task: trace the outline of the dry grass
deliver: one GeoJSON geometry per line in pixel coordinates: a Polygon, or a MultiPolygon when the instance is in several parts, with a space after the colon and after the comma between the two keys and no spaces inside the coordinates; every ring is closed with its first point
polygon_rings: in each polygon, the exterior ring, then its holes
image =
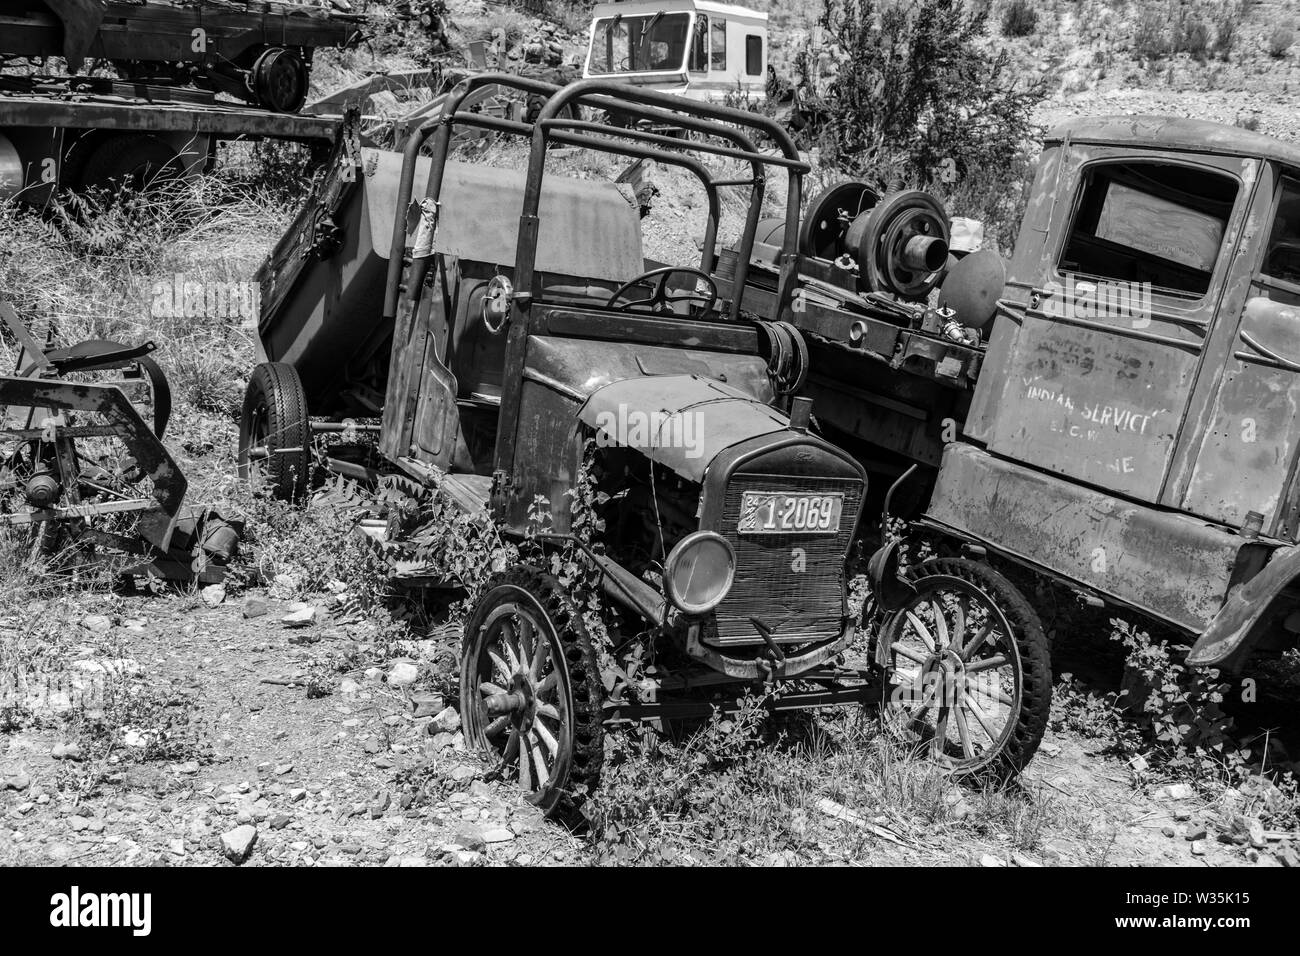
{"type": "Polygon", "coordinates": [[[680,745],[632,732],[614,735],[601,788],[590,800],[591,840],[599,861],[638,864],[780,865],[809,864],[972,863],[986,853],[1005,859],[1013,852],[1037,855],[1047,835],[1058,835],[1069,823],[1055,798],[1014,788],[977,790],[951,780],[929,763],[908,758],[880,733],[872,713],[854,709],[782,721],[762,720],[757,710],[744,710],[728,719],[716,718],[680,745]],[[826,800],[848,809],[862,824],[826,814],[826,800]]]}

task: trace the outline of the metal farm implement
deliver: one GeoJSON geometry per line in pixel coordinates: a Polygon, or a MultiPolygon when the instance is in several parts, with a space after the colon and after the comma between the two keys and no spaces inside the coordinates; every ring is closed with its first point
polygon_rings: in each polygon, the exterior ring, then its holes
{"type": "Polygon", "coordinates": [[[38,343],[7,302],[0,301],[0,316],[19,347],[16,372],[0,377],[0,439],[5,443],[0,465],[0,525],[9,526],[11,534],[25,532],[33,554],[72,568],[114,554],[124,575],[144,575],[179,581],[219,582],[238,543],[238,528],[211,512],[184,508],[187,480],[161,440],[170,412],[170,392],[162,370],[149,356],[153,343],[130,347],[112,341],[88,341],[60,349],[38,343]]]}

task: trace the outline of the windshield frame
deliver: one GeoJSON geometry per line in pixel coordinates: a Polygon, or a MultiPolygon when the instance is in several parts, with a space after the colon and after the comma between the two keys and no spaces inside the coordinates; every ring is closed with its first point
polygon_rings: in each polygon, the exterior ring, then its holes
{"type": "MultiPolygon", "coordinates": [[[[696,13],[690,10],[674,10],[640,14],[618,14],[593,20],[590,28],[588,50],[584,67],[584,76],[595,78],[685,74],[689,60],[696,13]],[[605,44],[610,31],[608,27],[598,40],[602,25],[609,24],[615,29],[624,21],[638,21],[649,24],[652,29],[661,27],[665,22],[681,17],[686,21],[681,34],[681,53],[675,65],[657,68],[650,67],[608,70],[597,69],[595,62],[597,43],[605,44]]],[[[643,27],[642,44],[647,43],[643,27]]]]}

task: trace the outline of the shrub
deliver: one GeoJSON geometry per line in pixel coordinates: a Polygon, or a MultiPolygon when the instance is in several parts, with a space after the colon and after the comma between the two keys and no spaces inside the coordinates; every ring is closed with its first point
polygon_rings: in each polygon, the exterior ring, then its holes
{"type": "Polygon", "coordinates": [[[1267,43],[1268,52],[1271,57],[1280,59],[1286,55],[1294,41],[1294,29],[1287,24],[1276,28],[1269,36],[1267,43]]]}
{"type": "Polygon", "coordinates": [[[872,0],[826,0],[820,22],[824,35],[837,38],[833,51],[807,49],[807,61],[835,57],[836,74],[821,87],[802,91],[813,118],[803,134],[806,146],[821,145],[824,160],[851,175],[855,174],[891,185],[887,179],[904,179],[923,188],[940,179],[939,171],[951,168],[1005,170],[1017,179],[1006,184],[1007,189],[1019,187],[1020,160],[1037,132],[1031,121],[1032,111],[1045,92],[1041,81],[1019,82],[1007,54],[988,51],[981,42],[986,24],[985,13],[971,12],[958,0],[916,0],[879,6],[872,0]],[[876,170],[882,165],[894,170],[886,180],[876,170]]]}
{"type": "Polygon", "coordinates": [[[1208,24],[1202,19],[1194,15],[1182,15],[1176,27],[1176,39],[1174,45],[1175,52],[1186,53],[1198,60],[1205,60],[1209,45],[1210,33],[1208,24]]]}
{"type": "Polygon", "coordinates": [[[1144,6],[1135,26],[1133,43],[1134,53],[1138,58],[1153,61],[1168,55],[1171,47],[1168,29],[1168,11],[1161,6],[1144,6]]]}
{"type": "Polygon", "coordinates": [[[1031,0],[1011,0],[1004,9],[1001,20],[1001,31],[1004,36],[1011,37],[1027,37],[1035,31],[1038,19],[1038,14],[1031,0]]]}
{"type": "Polygon", "coordinates": [[[1218,57],[1226,61],[1235,47],[1238,37],[1238,24],[1244,14],[1243,5],[1238,2],[1230,2],[1223,5],[1214,17],[1215,35],[1212,51],[1218,57]]]}

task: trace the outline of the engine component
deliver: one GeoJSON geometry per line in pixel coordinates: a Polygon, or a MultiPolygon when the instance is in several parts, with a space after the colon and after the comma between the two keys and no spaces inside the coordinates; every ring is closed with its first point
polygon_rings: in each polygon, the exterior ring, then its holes
{"type": "Polygon", "coordinates": [[[879,194],[864,182],[848,181],[828,187],[812,200],[801,224],[799,235],[799,251],[804,254],[830,260],[836,260],[846,253],[852,254],[856,248],[847,241],[850,226],[876,206],[880,200],[879,194]]]}
{"type": "Polygon", "coordinates": [[[308,70],[302,60],[295,52],[279,47],[271,47],[262,52],[254,63],[248,78],[248,85],[259,105],[277,112],[295,114],[305,103],[308,91],[308,70]]]}
{"type": "Polygon", "coordinates": [[[25,495],[28,502],[32,507],[40,509],[46,508],[53,504],[58,498],[62,489],[57,476],[48,471],[41,471],[31,476],[28,480],[25,487],[25,495]]]}
{"type": "Polygon", "coordinates": [[[1001,256],[993,250],[983,250],[966,256],[948,271],[939,295],[939,307],[953,310],[961,325],[982,330],[990,323],[996,312],[998,299],[1002,293],[1006,276],[1006,265],[1001,256]]]}
{"type": "Polygon", "coordinates": [[[950,234],[947,214],[937,199],[920,189],[888,194],[866,216],[855,219],[844,239],[855,249],[863,286],[869,291],[890,292],[904,299],[923,300],[938,284],[947,260],[950,234]]]}

